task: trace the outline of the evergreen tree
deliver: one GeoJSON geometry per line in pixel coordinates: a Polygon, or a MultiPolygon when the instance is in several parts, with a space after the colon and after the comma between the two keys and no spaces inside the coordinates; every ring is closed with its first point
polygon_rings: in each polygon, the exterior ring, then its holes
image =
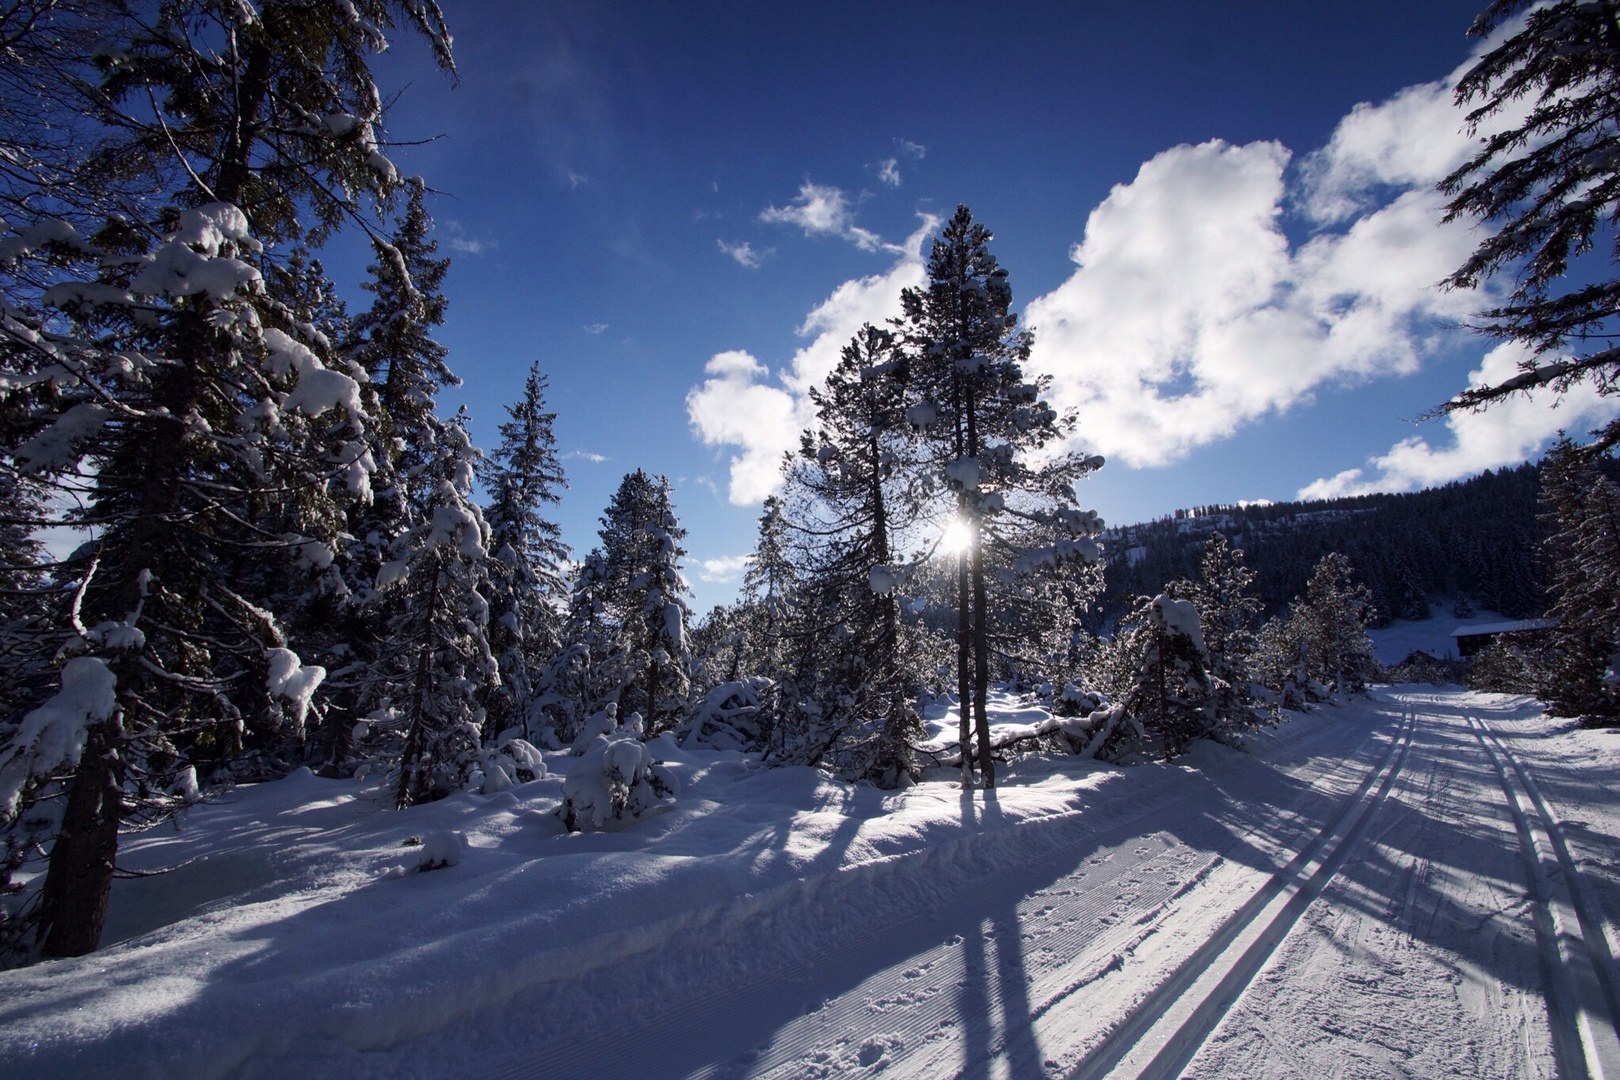
{"type": "MultiPolygon", "coordinates": [[[[1025,374],[1032,336],[1018,329],[1006,273],[987,248],[992,235],[960,205],[930,251],[927,286],[903,291],[903,333],[912,353],[909,380],[917,401],[907,412],[918,432],[926,467],[945,487],[964,537],[957,559],[957,683],[962,718],[963,780],[971,784],[969,713],[977,736],[979,768],[987,788],[995,784],[986,703],[992,658],[990,565],[997,560],[1018,571],[1096,563],[1102,554],[1090,535],[1102,527],[1095,515],[1074,507],[1074,482],[1103,463],[1100,458],[1061,457],[1037,470],[1028,455],[1059,437],[1069,428],[1041,398],[1046,383],[1025,374]]],[[[1016,593],[1011,581],[996,575],[996,606],[1016,593]]]]}
{"type": "MultiPolygon", "coordinates": [[[[1472,288],[1493,275],[1511,273],[1515,285],[1505,302],[1481,313],[1481,332],[1525,345],[1534,355],[1524,361],[1521,373],[1496,385],[1471,388],[1443,406],[1446,411],[1483,407],[1540,384],[1560,392],[1589,377],[1606,390],[1620,374],[1620,351],[1611,344],[1620,303],[1620,281],[1613,276],[1620,240],[1611,234],[1620,196],[1620,137],[1615,102],[1620,91],[1620,29],[1612,0],[1567,0],[1535,6],[1528,0],[1494,0],[1475,20],[1468,33],[1484,37],[1529,7],[1522,27],[1480,57],[1458,82],[1455,94],[1473,128],[1513,117],[1483,140],[1479,151],[1439,185],[1449,199],[1446,220],[1472,219],[1490,226],[1466,262],[1445,281],[1452,288],[1472,288]],[[1566,283],[1570,264],[1606,238],[1609,248],[1607,263],[1566,283]],[[1542,357],[1573,343],[1583,351],[1551,360],[1542,357]]],[[[1620,441],[1620,421],[1610,421],[1596,443],[1601,450],[1620,441]]]]}
{"type": "Polygon", "coordinates": [[[1155,597],[1138,597],[1129,618],[1122,624],[1115,647],[1119,655],[1118,670],[1123,677],[1114,694],[1134,724],[1132,729],[1120,729],[1114,746],[1104,746],[1102,750],[1116,755],[1133,729],[1157,741],[1160,754],[1166,761],[1180,754],[1191,740],[1215,729],[1209,698],[1211,684],[1206,668],[1207,654],[1196,607],[1191,601],[1162,594],[1155,597]]]}
{"type": "Polygon", "coordinates": [[[501,442],[485,467],[483,480],[492,500],[485,513],[493,535],[491,644],[501,664],[502,691],[491,703],[490,734],[526,720],[526,708],[534,693],[534,679],[560,650],[561,609],[568,595],[565,571],[569,553],[558,525],[547,516],[567,484],[555,447],[553,424],[557,415],[546,408],[546,380],[535,363],[528,373],[522,399],[507,407],[508,419],[500,425],[501,442]]]}
{"type": "Polygon", "coordinates": [[[601,549],[591,551],[575,570],[562,637],[563,645],[540,676],[534,703],[536,718],[531,727],[531,737],[556,750],[573,741],[589,718],[608,707],[616,708],[625,678],[626,648],[615,613],[610,609],[611,595],[608,564],[601,549]]]}
{"type": "Polygon", "coordinates": [[[1580,716],[1589,724],[1612,723],[1620,714],[1620,694],[1616,694],[1613,672],[1620,632],[1620,489],[1602,473],[1591,453],[1564,438],[1549,451],[1543,462],[1542,517],[1548,532],[1542,549],[1549,587],[1554,599],[1548,614],[1555,620],[1546,649],[1538,651],[1537,678],[1539,694],[1555,715],[1580,716]]]}
{"type": "Polygon", "coordinates": [[[1376,667],[1370,639],[1366,635],[1371,599],[1366,587],[1356,582],[1350,561],[1341,553],[1331,552],[1319,561],[1308,585],[1305,600],[1296,606],[1289,618],[1295,619],[1310,677],[1337,692],[1356,692],[1364,689],[1367,678],[1376,667]]]}
{"type": "Polygon", "coordinates": [[[367,675],[369,698],[375,705],[366,722],[366,739],[381,750],[380,757],[391,766],[390,784],[396,806],[403,807],[439,798],[463,786],[476,764],[485,716],[481,703],[499,682],[499,669],[488,644],[488,527],[471,495],[477,453],[466,432],[463,414],[442,427],[440,442],[420,475],[433,486],[425,498],[420,519],[389,546],[390,560],[380,569],[376,586],[383,596],[398,594],[385,627],[385,644],[367,675]]]}
{"type": "Polygon", "coordinates": [[[447,68],[450,42],[432,0],[241,4],[178,0],[149,12],[120,6],[96,55],[102,85],[82,96],[101,141],[74,175],[112,193],[135,181],[173,198],[166,206],[136,200],[86,239],[65,220],[28,223],[8,254],[50,262],[56,282],[29,302],[9,304],[0,334],[7,371],[10,467],[63,490],[89,485],[88,505],[66,519],[100,532],[62,572],[72,596],[43,635],[67,639],[60,691],[17,730],[3,752],[0,827],[20,821],[39,798],[59,797],[64,805],[36,910],[44,950],[53,955],[84,954],[98,943],[121,825],[151,820],[197,796],[195,761],[220,761],[250,728],[301,719],[324,672],[302,666],[275,614],[255,602],[268,561],[295,568],[332,550],[339,504],[368,495],[364,408],[356,381],[322,340],[265,287],[266,241],[321,238],[357,209],[361,194],[387,199],[399,180],[374,140],[382,105],[367,64],[395,12],[429,35],[447,68]],[[255,577],[243,580],[247,552],[258,552],[255,577]],[[59,330],[46,309],[62,311],[72,329],[59,330]]]}
{"type": "Polygon", "coordinates": [[[377,673],[400,666],[389,654],[410,647],[392,638],[388,629],[403,617],[409,591],[377,588],[385,564],[398,560],[398,547],[428,522],[444,476],[445,423],[437,414],[437,395],[444,386],[460,384],[446,363],[447,349],[431,335],[445,319],[447,303],[441,288],[450,261],[437,255],[419,184],[410,184],[405,208],[389,237],[372,237],[374,260],[361,287],[375,298],[368,309],[350,322],[342,353],[366,375],[361,394],[374,421],[363,452],[372,469],[373,497],[351,505],[347,518],[347,540],[338,563],[343,582],[330,615],[326,634],[333,672],[328,684],[331,707],[323,739],[330,769],[340,770],[351,765],[353,724],[361,718],[390,716],[397,694],[377,673]]]}
{"type": "Polygon", "coordinates": [[[1256,632],[1262,605],[1252,589],[1256,574],[1245,565],[1243,550],[1231,546],[1224,535],[1215,531],[1204,544],[1200,581],[1188,590],[1199,609],[1210,686],[1209,706],[1218,729],[1236,732],[1255,725],[1266,718],[1250,688],[1257,679],[1255,656],[1258,645],[1256,632]]]}
{"type": "Polygon", "coordinates": [[[815,426],[802,434],[799,456],[786,473],[806,539],[801,633],[806,651],[813,653],[815,706],[804,715],[798,745],[790,749],[789,759],[815,763],[835,747],[850,774],[892,786],[916,773],[912,745],[922,736],[921,724],[912,705],[916,687],[907,662],[897,596],[901,575],[891,541],[905,514],[897,514],[894,487],[901,479],[905,363],[890,332],[867,325],[845,347],[823,387],[811,391],[817,414],[815,426]]]}
{"type": "Polygon", "coordinates": [[[747,613],[748,631],[745,646],[751,672],[779,683],[783,677],[784,641],[793,615],[798,573],[792,559],[788,524],[780,497],[771,494],[764,501],[756,541],[742,584],[742,608],[747,613]]]}
{"type": "Polygon", "coordinates": [[[602,518],[601,541],[603,585],[607,614],[615,625],[624,654],[617,703],[621,718],[640,712],[650,733],[671,727],[685,710],[691,662],[686,641],[687,589],[679,563],[686,553],[679,543],[685,536],[669,501],[669,481],[661,476],[651,477],[639,469],[625,477],[602,518]]]}
{"type": "Polygon", "coordinates": [[[426,463],[435,456],[435,440],[438,430],[436,399],[442,387],[461,385],[447,364],[447,348],[432,337],[433,329],[444,322],[447,304],[442,288],[450,259],[437,256],[437,243],[428,236],[432,225],[424,206],[422,185],[411,183],[405,209],[389,238],[372,237],[375,260],[362,287],[375,296],[371,308],[353,320],[348,353],[367,373],[378,394],[377,427],[395,473],[403,481],[405,498],[421,503],[422,488],[434,485],[422,476],[426,463]]]}

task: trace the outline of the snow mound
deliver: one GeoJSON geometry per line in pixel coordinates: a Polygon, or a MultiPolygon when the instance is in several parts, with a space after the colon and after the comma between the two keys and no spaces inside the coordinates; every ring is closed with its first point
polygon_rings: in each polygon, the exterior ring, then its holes
{"type": "Polygon", "coordinates": [[[419,871],[429,871],[456,865],[461,862],[466,852],[467,844],[464,834],[453,830],[440,830],[429,833],[422,842],[417,865],[419,871]]]}

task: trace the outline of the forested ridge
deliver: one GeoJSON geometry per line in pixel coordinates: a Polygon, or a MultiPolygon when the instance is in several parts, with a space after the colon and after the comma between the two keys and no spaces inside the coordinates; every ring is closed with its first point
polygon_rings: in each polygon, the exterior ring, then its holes
{"type": "Polygon", "coordinates": [[[1548,604],[1537,551],[1547,528],[1537,519],[1541,467],[1528,463],[1417,492],[1367,495],[1328,500],[1195,507],[1151,522],[1109,529],[1102,537],[1108,548],[1105,595],[1110,598],[1158,591],[1167,581],[1194,575],[1204,540],[1217,530],[1243,551],[1256,574],[1255,591],[1269,612],[1275,612],[1301,593],[1315,563],[1330,550],[1346,554],[1373,595],[1375,620],[1428,617],[1434,598],[1465,598],[1473,606],[1516,618],[1539,616],[1548,604]]]}

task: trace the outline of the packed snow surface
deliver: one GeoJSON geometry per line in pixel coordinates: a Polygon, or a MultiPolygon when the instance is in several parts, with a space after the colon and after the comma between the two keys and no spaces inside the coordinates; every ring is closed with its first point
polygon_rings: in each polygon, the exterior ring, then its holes
{"type": "MultiPolygon", "coordinates": [[[[678,799],[617,830],[566,833],[554,812],[577,757],[548,753],[549,775],[502,790],[394,812],[377,788],[298,773],[190,808],[177,824],[125,838],[121,865],[170,872],[116,883],[101,952],[0,974],[0,1075],[11,1077],[631,1077],[1438,1076],[1620,1075],[1613,954],[1620,948],[1620,797],[1611,781],[1620,763],[1620,736],[1545,718],[1531,700],[1407,685],[1317,710],[1253,737],[1242,750],[1202,741],[1178,762],[1120,768],[1069,757],[1027,755],[1005,766],[997,790],[964,792],[938,773],[902,793],[844,786],[808,769],[768,769],[736,751],[689,751],[662,737],[647,746],[680,786],[678,799]]],[[[1000,731],[1040,725],[1046,713],[1003,693],[993,701],[1000,731]]],[[[943,705],[929,711],[935,746],[947,747],[956,717],[943,705]]]]}

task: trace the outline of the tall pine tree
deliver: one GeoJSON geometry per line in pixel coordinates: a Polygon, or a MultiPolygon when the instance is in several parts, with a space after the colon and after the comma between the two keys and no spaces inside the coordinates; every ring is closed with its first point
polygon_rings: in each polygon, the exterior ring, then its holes
{"type": "Polygon", "coordinates": [[[957,561],[956,658],[964,784],[971,783],[968,722],[970,710],[978,744],[978,763],[985,787],[995,783],[986,704],[992,659],[991,608],[1018,594],[1018,574],[1096,564],[1102,551],[1090,537],[1102,527],[1096,516],[1075,506],[1074,482],[1103,463],[1101,459],[1060,456],[1037,468],[1030,454],[1064,436],[1070,425],[1040,398],[1047,384],[1025,372],[1033,337],[1019,328],[1006,273],[988,249],[992,234],[960,205],[930,250],[927,287],[904,290],[902,330],[912,358],[909,379],[916,402],[907,412],[917,430],[927,466],[954,503],[956,527],[963,533],[957,561]],[[998,561],[1010,574],[988,573],[998,561]]]}
{"type": "Polygon", "coordinates": [[[499,426],[501,441],[485,465],[482,480],[491,500],[485,512],[491,529],[492,647],[501,664],[501,692],[491,700],[490,735],[512,725],[525,724],[537,677],[560,649],[561,618],[568,590],[564,571],[570,554],[559,527],[548,515],[568,483],[556,451],[553,425],[557,415],[546,408],[546,379],[535,363],[528,373],[521,399],[507,407],[508,419],[499,426]]]}

